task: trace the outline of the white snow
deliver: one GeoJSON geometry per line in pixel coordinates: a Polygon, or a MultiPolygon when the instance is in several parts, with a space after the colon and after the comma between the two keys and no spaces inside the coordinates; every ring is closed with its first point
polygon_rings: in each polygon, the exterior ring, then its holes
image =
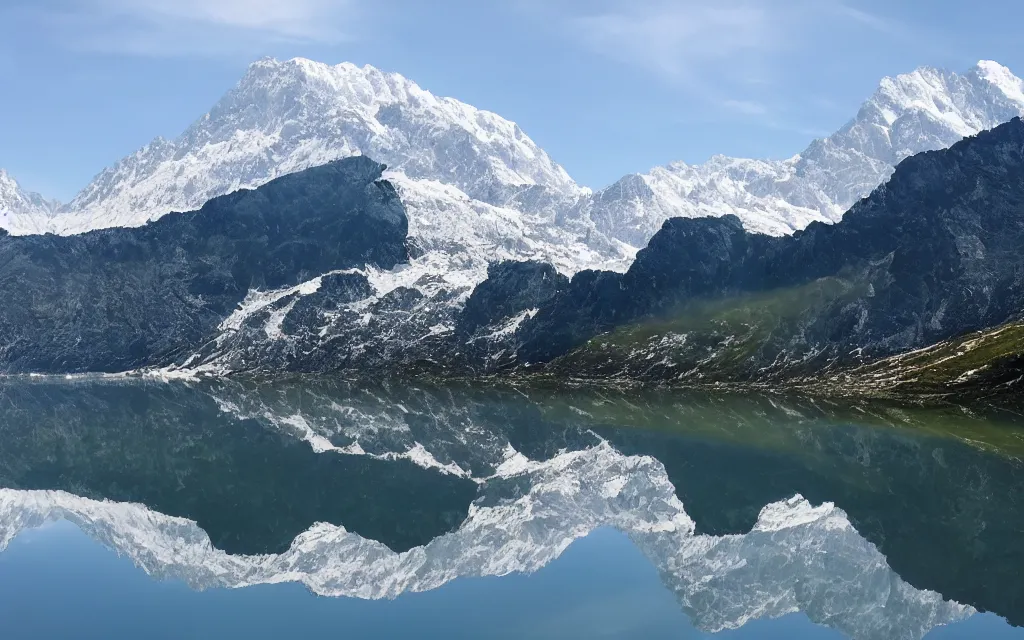
{"type": "Polygon", "coordinates": [[[510,336],[516,333],[525,321],[534,317],[540,310],[535,308],[520,312],[520,313],[510,318],[501,326],[488,335],[479,339],[492,340],[510,336]]]}
{"type": "Polygon", "coordinates": [[[286,61],[264,59],[253,64],[239,84],[174,142],[159,138],[103,173],[66,206],[53,229],[65,234],[109,226],[136,226],[171,212],[199,209],[208,199],[241,188],[253,188],[279,176],[352,155],[365,154],[417,180],[442,180],[478,197],[493,190],[494,186],[519,187],[540,185],[569,197],[581,192],[569,176],[512,122],[449,98],[436,97],[400,75],[345,63],[333,66],[299,58],[286,61]]]}
{"type": "Polygon", "coordinates": [[[815,221],[837,222],[849,207],[887,180],[900,160],[924,151],[946,148],[962,138],[996,126],[1024,113],[1024,82],[998,63],[983,61],[964,74],[926,68],[883,80],[875,94],[862,105],[855,118],[830,137],[815,141],[799,155],[786,160],[751,160],[716,156],[700,166],[677,163],[653,169],[649,174],[630,176],[588,198],[581,199],[567,217],[588,221],[606,237],[642,247],[668,218],[737,215],[748,230],[773,235],[789,234],[815,221]]]}
{"type": "Polygon", "coordinates": [[[212,197],[262,184],[278,176],[346,156],[365,154],[390,165],[386,177],[397,185],[410,214],[410,235],[425,250],[442,254],[424,258],[407,279],[420,275],[440,276],[451,287],[470,289],[483,278],[486,263],[503,259],[547,260],[568,276],[587,267],[622,271],[668,217],[737,215],[751,231],[777,235],[790,233],[814,221],[836,222],[851,204],[886,180],[897,163],[911,154],[943,147],[1024,113],[1024,83],[999,63],[984,60],[964,74],[926,68],[880,81],[879,88],[847,125],[788,160],[751,160],[716,156],[700,166],[675,163],[624,179],[596,193],[578,185],[514,123],[450,98],[437,97],[402,76],[345,63],[331,66],[299,58],[286,61],[266,59],[254,63],[240,83],[175,141],[159,138],[107,170],[61,210],[33,194],[24,194],[5,173],[0,172],[0,226],[14,233],[74,233],[101,227],[141,225],[174,210],[195,210],[212,197]]]}
{"type": "Polygon", "coordinates": [[[47,200],[38,194],[23,189],[15,179],[7,173],[4,169],[0,168],[0,229],[4,229],[13,234],[28,234],[45,233],[49,228],[52,216],[60,205],[56,202],[47,200]]]}

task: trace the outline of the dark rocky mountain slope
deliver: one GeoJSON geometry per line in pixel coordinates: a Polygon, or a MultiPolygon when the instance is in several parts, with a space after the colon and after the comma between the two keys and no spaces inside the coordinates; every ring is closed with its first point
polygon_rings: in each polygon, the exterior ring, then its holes
{"type": "Polygon", "coordinates": [[[901,163],[891,181],[854,206],[840,224],[816,223],[790,237],[749,234],[735,217],[669,220],[625,274],[585,270],[569,280],[547,264],[498,262],[467,298],[432,306],[423,293],[438,285],[430,277],[408,278],[408,222],[395,188],[381,178],[383,166],[359,156],[281,178],[259,189],[217,198],[197,212],[171,215],[141,228],[104,230],[76,236],[0,237],[0,368],[10,372],[120,371],[167,366],[211,372],[429,372],[444,375],[537,371],[559,376],[668,382],[823,382],[828,385],[897,386],[916,393],[996,378],[1007,389],[1019,375],[1018,332],[997,329],[1019,320],[1024,301],[1024,124],[1018,119],[943,150],[918,155],[901,163]],[[930,355],[899,356],[936,344],[930,355]],[[985,360],[988,352],[998,355],[998,366],[985,360]],[[964,337],[982,331],[985,341],[964,337]]]}
{"type": "Polygon", "coordinates": [[[0,308],[0,368],[10,372],[43,372],[122,371],[171,362],[203,344],[253,289],[274,289],[298,284],[326,272],[369,265],[387,269],[406,260],[407,218],[396,192],[388,182],[380,180],[384,166],[359,156],[277,179],[254,192],[245,190],[212,200],[198,212],[172,214],[141,228],[100,230],[76,236],[10,236],[0,230],[0,290],[5,304],[0,308]]]}
{"type": "Polygon", "coordinates": [[[626,274],[585,272],[576,276],[521,326],[517,353],[520,362],[552,362],[549,370],[572,375],[669,380],[766,380],[798,377],[857,365],[1014,321],[1024,306],[1024,151],[1024,124],[1018,119],[943,150],[921,154],[901,163],[891,181],[854,206],[838,225],[816,223],[788,238],[748,234],[734,217],[668,220],[626,274]]]}

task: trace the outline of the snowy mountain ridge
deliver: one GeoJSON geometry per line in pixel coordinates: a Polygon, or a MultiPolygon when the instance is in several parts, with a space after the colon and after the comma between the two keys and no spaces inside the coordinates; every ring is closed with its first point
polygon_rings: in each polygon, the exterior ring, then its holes
{"type": "Polygon", "coordinates": [[[438,98],[400,75],[345,63],[333,66],[300,58],[280,62],[269,58],[254,62],[236,87],[173,142],[159,138],[102,173],[64,208],[59,232],[72,233],[104,226],[137,226],[172,211],[196,210],[209,199],[238,189],[258,187],[273,178],[352,155],[366,155],[415,180],[435,180],[454,186],[479,201],[501,205],[518,190],[538,185],[572,198],[581,190],[515,123],[450,98],[438,98]]]}
{"type": "Polygon", "coordinates": [[[59,203],[46,199],[38,193],[30,192],[22,188],[16,180],[5,170],[0,167],[0,229],[5,229],[14,234],[27,234],[44,233],[49,230],[52,217],[59,207],[59,203]]]}
{"type": "MultiPolygon", "coordinates": [[[[524,233],[549,245],[586,244],[595,254],[559,267],[565,273],[627,260],[671,217],[738,215],[749,230],[776,235],[790,233],[814,221],[836,221],[857,200],[886,180],[900,160],[919,152],[941,148],[1024,113],[1024,83],[999,63],[984,61],[962,74],[925,67],[884,80],[851,121],[830,137],[813,141],[802,153],[787,160],[752,160],[717,156],[699,165],[675,163],[626,177],[595,193],[579,185],[514,123],[451,98],[437,97],[401,75],[345,63],[333,66],[300,58],[282,61],[267,58],[252,64],[240,83],[174,142],[159,138],[104,171],[54,217],[52,205],[39,207],[39,196],[0,197],[0,225],[13,233],[74,233],[111,226],[137,226],[175,210],[196,210],[209,199],[241,188],[253,188],[281,175],[350,155],[365,154],[388,165],[406,200],[428,201],[432,209],[419,208],[410,222],[439,236],[450,232],[442,226],[458,219],[449,234],[483,237],[486,244],[516,247],[524,233]],[[500,222],[480,215],[491,207],[503,209],[500,222]],[[455,188],[446,194],[436,184],[455,188]]],[[[578,247],[547,248],[538,253],[576,255],[578,247]]],[[[538,254],[535,242],[524,248],[524,259],[538,254]]]]}
{"type": "MultiPolygon", "coordinates": [[[[266,59],[254,63],[236,87],[174,141],[159,138],[102,173],[70,203],[58,210],[38,196],[23,193],[8,176],[0,186],[0,225],[15,234],[50,232],[70,234],[112,226],[139,226],[175,210],[197,209],[211,197],[262,185],[276,177],[353,155],[367,155],[391,167],[384,177],[396,186],[408,216],[411,260],[386,273],[365,273],[374,288],[371,297],[342,305],[319,333],[298,341],[280,330],[281,321],[301,296],[318,291],[321,273],[293,291],[250,291],[254,300],[281,299],[281,307],[242,306],[213,343],[180,365],[220,373],[251,367],[253,353],[281,353],[341,344],[352,367],[379,361],[428,361],[454,337],[456,317],[475,287],[488,278],[488,266],[502,260],[547,262],[568,277],[584,269],[625,271],[637,253],[669,218],[737,215],[748,230],[774,235],[790,234],[814,221],[835,222],[851,204],[888,179],[895,165],[910,154],[943,147],[1024,113],[1024,83],[1003,66],[985,60],[963,74],[926,68],[884,80],[851,121],[830,137],[812,142],[804,152],[787,160],[751,160],[717,156],[700,165],[673,164],[626,177],[597,193],[580,186],[514,123],[450,98],[438,98],[402,76],[350,64],[328,65],[299,58],[286,61],[266,59]]],[[[499,359],[507,352],[504,327],[516,328],[512,316],[490,327],[487,350],[499,359]]]]}
{"type": "Polygon", "coordinates": [[[983,60],[964,74],[924,67],[909,73],[883,79],[874,95],[863,104],[855,117],[830,137],[813,141],[802,153],[787,160],[751,160],[717,156],[700,165],[677,163],[629,176],[579,202],[567,216],[585,220],[607,236],[641,248],[669,217],[698,217],[736,214],[750,231],[780,236],[801,229],[814,221],[837,222],[849,207],[890,178],[897,163],[920,152],[947,148],[964,137],[973,135],[1024,114],[1024,82],[999,63],[983,60]]]}

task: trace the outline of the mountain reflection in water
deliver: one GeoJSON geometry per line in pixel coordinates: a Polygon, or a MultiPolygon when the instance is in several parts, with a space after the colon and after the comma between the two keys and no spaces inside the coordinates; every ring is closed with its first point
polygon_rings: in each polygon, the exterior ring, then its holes
{"type": "Polygon", "coordinates": [[[603,527],[623,531],[654,567],[696,628],[710,632],[740,628],[750,621],[798,613],[853,638],[920,638],[938,626],[968,618],[977,608],[1024,625],[1024,587],[1018,579],[1024,516],[1017,493],[1024,475],[1018,456],[1024,446],[1010,411],[982,415],[954,407],[921,409],[874,404],[846,405],[755,395],[495,387],[364,384],[318,380],[269,384],[230,382],[176,383],[14,380],[0,388],[0,548],[28,529],[65,518],[153,575],[179,579],[197,590],[299,581],[317,594],[375,599],[433,590],[456,579],[536,572],[556,559],[574,542],[603,527]]]}

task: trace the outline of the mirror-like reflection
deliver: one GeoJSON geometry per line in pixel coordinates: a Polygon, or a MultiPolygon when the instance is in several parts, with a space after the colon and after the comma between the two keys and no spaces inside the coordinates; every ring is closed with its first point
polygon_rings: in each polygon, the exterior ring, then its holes
{"type": "Polygon", "coordinates": [[[297,581],[321,595],[379,599],[434,590],[459,579],[537,572],[559,558],[574,542],[604,528],[623,532],[654,568],[695,627],[712,633],[797,613],[852,638],[921,638],[938,627],[989,610],[1018,625],[1024,621],[1024,586],[1018,585],[1024,513],[1017,496],[1024,470],[1018,458],[1021,440],[1012,411],[833,404],[759,395],[461,386],[362,384],[337,381],[177,383],[14,380],[0,386],[0,546],[45,523],[66,519],[152,574],[182,580],[197,590],[297,581]]]}
{"type": "Polygon", "coordinates": [[[217,547],[233,553],[283,552],[297,535],[319,521],[344,525],[399,551],[418,546],[459,525],[477,491],[472,480],[433,472],[406,460],[385,461],[362,456],[320,456],[305,443],[255,420],[237,419],[221,412],[215,396],[187,386],[156,384],[11,384],[0,389],[0,487],[24,489],[58,489],[93,499],[141,503],[163,513],[196,519],[217,547]]]}

